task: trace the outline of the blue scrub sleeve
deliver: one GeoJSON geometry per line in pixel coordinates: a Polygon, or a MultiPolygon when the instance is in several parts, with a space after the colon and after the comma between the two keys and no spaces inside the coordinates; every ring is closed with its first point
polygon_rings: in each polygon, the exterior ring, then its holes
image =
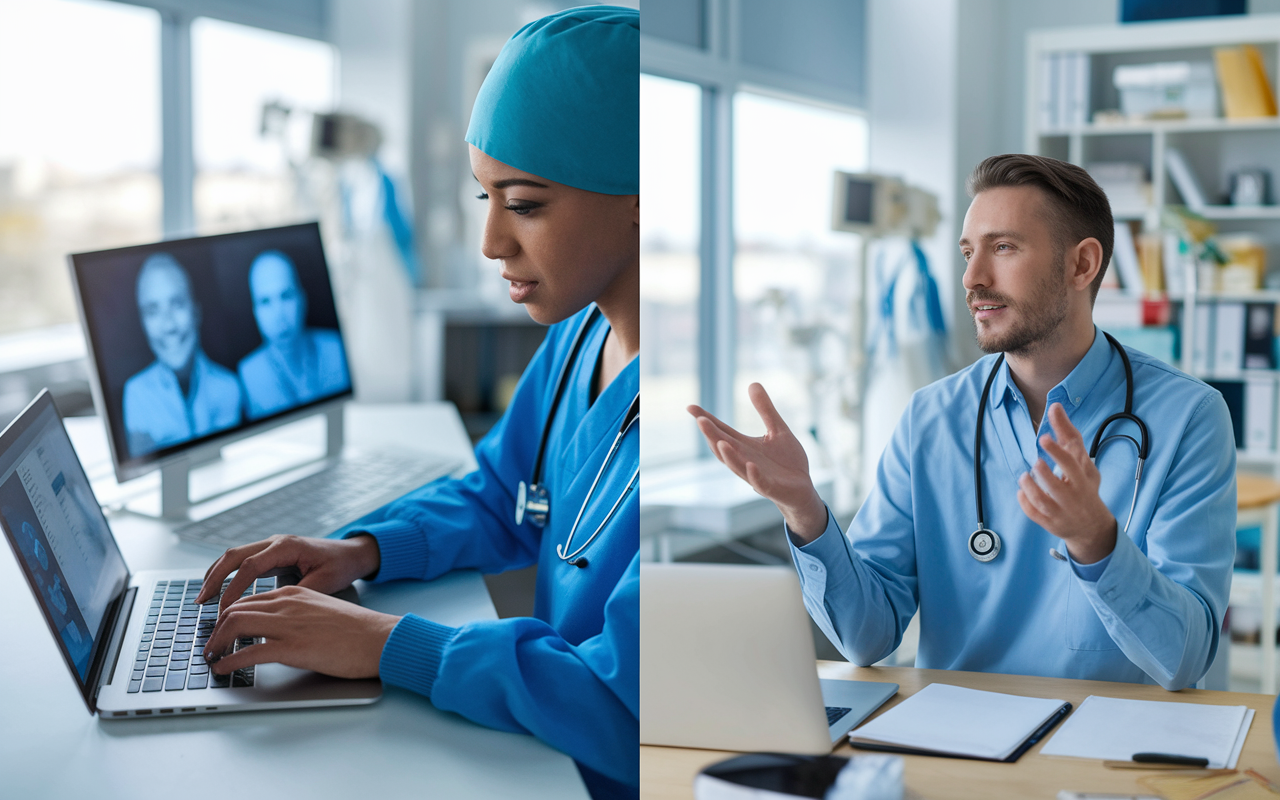
{"type": "Polygon", "coordinates": [[[608,778],[634,787],[639,784],[638,731],[639,640],[639,558],[638,553],[606,601],[602,633],[571,646],[548,624],[529,617],[471,623],[455,629],[409,614],[393,630],[380,659],[381,680],[423,694],[438,708],[455,712],[491,728],[531,734],[608,778]]]}

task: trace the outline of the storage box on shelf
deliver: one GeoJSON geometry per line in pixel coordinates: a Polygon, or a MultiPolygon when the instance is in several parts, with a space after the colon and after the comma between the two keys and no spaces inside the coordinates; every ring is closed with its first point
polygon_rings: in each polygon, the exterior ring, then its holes
{"type": "MultiPolygon", "coordinates": [[[[1101,294],[1094,313],[1101,326],[1114,332],[1129,327],[1135,345],[1163,349],[1156,356],[1174,358],[1169,332],[1140,327],[1151,319],[1150,295],[1168,292],[1181,369],[1215,384],[1225,393],[1236,423],[1238,466],[1272,481],[1279,479],[1280,375],[1275,335],[1280,317],[1280,271],[1249,283],[1247,269],[1226,273],[1197,268],[1193,254],[1151,273],[1151,250],[1179,246],[1167,233],[1171,206],[1187,206],[1225,237],[1246,234],[1260,245],[1267,265],[1280,261],[1280,117],[1275,116],[1280,38],[1280,14],[1236,17],[1037,31],[1028,36],[1024,150],[1069,161],[1091,170],[1111,199],[1117,223],[1132,222],[1131,261],[1121,266],[1114,255],[1111,270],[1128,276],[1129,286],[1101,294]],[[1248,282],[1250,291],[1230,291],[1242,281],[1248,282]]],[[[1261,572],[1237,580],[1231,604],[1260,608],[1263,650],[1235,645],[1241,666],[1259,676],[1263,691],[1276,690],[1276,500],[1243,506],[1246,475],[1241,483],[1241,516],[1264,526],[1261,572]]]]}

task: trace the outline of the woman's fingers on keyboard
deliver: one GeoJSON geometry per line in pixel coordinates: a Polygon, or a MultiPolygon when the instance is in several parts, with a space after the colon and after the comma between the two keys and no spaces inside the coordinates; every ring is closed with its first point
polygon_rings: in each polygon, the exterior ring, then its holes
{"type": "MultiPolygon", "coordinates": [[[[237,558],[236,573],[224,592],[220,601],[220,612],[225,612],[229,606],[241,597],[243,593],[251,588],[254,581],[265,573],[278,568],[297,565],[302,540],[291,536],[280,536],[246,546],[243,548],[255,548],[237,558]]],[[[229,555],[234,551],[229,551],[224,556],[229,555]]]]}
{"type": "Polygon", "coordinates": [[[253,543],[229,549],[213,563],[206,573],[204,581],[197,599],[198,603],[205,604],[220,594],[223,582],[230,574],[238,568],[245,558],[264,549],[271,544],[271,539],[253,543]]]}
{"type": "Polygon", "coordinates": [[[356,678],[377,676],[382,648],[400,618],[377,612],[301,587],[285,587],[260,596],[256,595],[232,606],[219,620],[205,648],[206,658],[215,674],[224,674],[249,665],[272,661],[341,677],[356,678]],[[265,644],[247,644],[255,638],[266,638],[265,644]],[[238,640],[242,648],[234,653],[229,652],[238,640]]]}

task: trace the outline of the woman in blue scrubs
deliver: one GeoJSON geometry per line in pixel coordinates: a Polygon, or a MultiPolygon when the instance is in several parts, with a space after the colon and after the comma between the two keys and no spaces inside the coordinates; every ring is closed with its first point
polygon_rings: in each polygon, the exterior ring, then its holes
{"type": "Polygon", "coordinates": [[[239,570],[222,599],[223,613],[205,651],[217,674],[264,662],[279,662],[345,677],[371,677],[424,694],[437,706],[491,727],[532,734],[575,758],[593,798],[638,797],[639,610],[638,507],[639,294],[638,11],[594,5],[565,11],[533,22],[512,36],[483,84],[467,135],[471,164],[488,210],[482,252],[499,263],[513,299],[551,329],[521,380],[506,414],[475,450],[479,469],[464,478],[430,484],[382,508],[335,539],[277,538],[229,550],[210,568],[199,602],[211,601],[227,574],[239,570]],[[327,596],[355,580],[432,579],[458,567],[495,572],[539,564],[534,616],[449,627],[415,615],[388,616],[327,596]],[[550,418],[540,479],[551,501],[545,527],[537,527],[533,506],[517,522],[517,495],[533,476],[540,437],[550,418]],[[232,602],[253,579],[270,570],[290,565],[302,571],[299,585],[232,602]],[[266,642],[214,660],[242,636],[265,637],[266,642]],[[556,387],[566,363],[563,394],[555,404],[556,387]]]}

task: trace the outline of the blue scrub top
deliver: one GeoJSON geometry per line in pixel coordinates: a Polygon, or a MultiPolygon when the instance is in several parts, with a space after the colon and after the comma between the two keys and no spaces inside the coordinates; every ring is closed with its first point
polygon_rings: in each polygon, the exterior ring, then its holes
{"type": "MultiPolygon", "coordinates": [[[[1192,685],[1207,672],[1219,645],[1235,552],[1235,450],[1230,415],[1220,393],[1149,355],[1127,348],[1134,374],[1134,411],[1150,429],[1150,450],[1127,537],[1122,532],[1133,495],[1137,448],[1122,439],[1105,444],[1097,457],[1101,496],[1119,523],[1116,547],[1101,563],[1083,566],[1050,557],[1050,548],[1066,555],[1065,543],[1027,518],[1017,501],[1017,480],[1039,457],[1054,465],[1040,446],[1023,397],[1004,363],[993,384],[983,434],[982,459],[985,523],[1002,537],[1003,549],[991,563],[979,563],[968,552],[968,538],[977,526],[973,466],[977,405],[995,355],[915,393],[882,457],[871,492],[844,537],[833,519],[819,539],[792,549],[810,615],[851,662],[870,665],[892,653],[918,607],[922,632],[916,663],[920,667],[1160,684],[1171,691],[1192,685]]],[[[1088,353],[1046,399],[1061,404],[1088,447],[1103,420],[1124,409],[1126,383],[1121,358],[1098,332],[1088,353]]],[[[1108,427],[1108,433],[1136,435],[1136,426],[1128,423],[1108,427]]],[[[1039,432],[1052,433],[1046,415],[1039,432]]]]}
{"type": "Polygon", "coordinates": [[[601,478],[574,539],[574,548],[593,533],[618,497],[626,496],[610,521],[583,554],[590,564],[583,569],[568,564],[556,556],[640,386],[637,357],[591,403],[591,384],[609,325],[601,316],[584,340],[550,432],[543,469],[552,504],[546,528],[514,522],[517,483],[530,480],[538,441],[551,404],[557,376],[588,310],[552,327],[522,377],[507,412],[475,449],[480,469],[462,478],[428,484],[343,530],[345,537],[365,532],[377,537],[382,558],[377,581],[403,578],[430,579],[461,567],[492,573],[539,564],[534,617],[477,622],[454,629],[411,614],[401,620],[387,642],[380,661],[381,680],[425,694],[436,705],[493,728],[532,734],[576,759],[593,798],[638,796],[639,632],[639,486],[625,492],[639,461],[639,427],[633,425],[601,478]]]}

